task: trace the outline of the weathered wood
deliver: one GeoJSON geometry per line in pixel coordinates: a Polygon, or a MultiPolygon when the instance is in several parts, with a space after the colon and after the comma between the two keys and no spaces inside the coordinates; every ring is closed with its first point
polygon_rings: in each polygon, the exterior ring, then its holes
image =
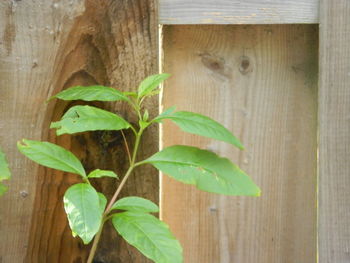
{"type": "Polygon", "coordinates": [[[184,0],[159,0],[159,18],[161,24],[275,24],[298,23],[318,23],[319,0],[241,0],[194,0],[190,1],[184,0]]]}
{"type": "Polygon", "coordinates": [[[317,132],[317,25],[249,26],[212,26],[164,26],[164,71],[173,74],[164,90],[163,100],[164,108],[177,104],[177,110],[189,110],[208,115],[224,124],[238,136],[246,147],[245,151],[239,151],[226,144],[192,135],[186,135],[169,122],[164,124],[163,142],[165,146],[176,144],[189,144],[205,148],[228,157],[239,165],[251,175],[262,190],[261,198],[243,197],[228,197],[200,192],[193,187],[176,182],[164,176],[162,180],[162,217],[169,225],[184,246],[185,262],[222,263],[230,263],[235,262],[246,263],[316,262],[316,198],[317,132]]]}
{"type": "Polygon", "coordinates": [[[16,148],[16,142],[24,137],[38,139],[45,135],[42,130],[43,124],[49,124],[44,120],[47,112],[45,101],[52,88],[51,83],[55,61],[55,57],[60,47],[60,41],[63,41],[71,27],[74,19],[84,11],[84,6],[78,2],[69,6],[67,1],[62,1],[61,5],[53,6],[53,1],[9,1],[0,1],[0,94],[0,144],[4,147],[14,177],[9,182],[9,192],[0,199],[0,262],[23,262],[27,251],[32,214],[39,211],[33,210],[33,203],[36,192],[36,175],[38,171],[38,166],[21,156],[16,148]]]}
{"type": "MultiPolygon", "coordinates": [[[[57,137],[48,128],[50,121],[59,119],[72,103],[54,101],[45,105],[45,100],[55,93],[70,86],[78,84],[86,85],[97,84],[109,85],[122,90],[135,90],[139,82],[146,76],[157,72],[157,27],[154,1],[135,0],[131,1],[106,0],[98,1],[62,1],[4,1],[0,2],[1,22],[1,61],[0,66],[1,98],[0,112],[1,126],[1,143],[8,155],[14,175],[10,185],[10,191],[1,201],[0,257],[2,262],[84,262],[88,251],[79,240],[72,238],[62,206],[62,196],[66,188],[78,179],[63,173],[39,167],[32,162],[19,155],[14,142],[24,137],[55,142],[73,151],[81,160],[88,171],[98,167],[104,169],[112,169],[123,175],[127,161],[120,132],[99,132],[57,137]]],[[[96,258],[96,262],[149,262],[133,248],[120,240],[110,224],[103,235],[96,258]]],[[[130,194],[139,195],[158,202],[158,178],[156,170],[150,167],[138,171],[131,177],[122,195],[130,194]]],[[[140,158],[148,156],[158,149],[158,132],[156,127],[145,135],[145,141],[141,146],[140,158]]],[[[124,104],[101,104],[97,105],[112,110],[134,123],[135,118],[124,104]]],[[[115,180],[105,180],[96,186],[110,197],[115,187],[115,180]]],[[[158,112],[158,103],[156,98],[148,102],[152,115],[158,112]]],[[[131,133],[126,135],[132,141],[131,133]]]]}
{"type": "Polygon", "coordinates": [[[336,262],[341,263],[350,262],[350,230],[349,226],[350,214],[350,195],[349,191],[350,183],[350,163],[349,159],[350,153],[350,89],[349,85],[350,81],[350,2],[345,0],[335,1],[322,0],[320,8],[320,63],[319,92],[319,239],[319,263],[326,263],[336,262]]]}

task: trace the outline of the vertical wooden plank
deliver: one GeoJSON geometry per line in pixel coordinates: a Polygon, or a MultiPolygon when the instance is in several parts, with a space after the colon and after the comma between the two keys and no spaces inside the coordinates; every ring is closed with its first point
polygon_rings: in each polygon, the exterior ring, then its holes
{"type": "Polygon", "coordinates": [[[25,256],[27,252],[32,212],[38,212],[33,209],[33,203],[36,193],[36,176],[38,167],[18,153],[15,143],[23,137],[38,139],[43,136],[42,126],[49,124],[44,120],[47,112],[45,101],[52,90],[51,81],[55,64],[55,59],[61,44],[66,38],[76,18],[84,12],[84,6],[82,1],[65,1],[55,4],[56,1],[15,1],[5,0],[0,2],[0,142],[8,158],[13,176],[9,184],[9,192],[2,196],[0,202],[0,262],[25,262],[25,256]]]}
{"type": "Polygon", "coordinates": [[[349,226],[350,216],[350,196],[349,192],[350,180],[350,163],[349,159],[350,153],[350,73],[350,2],[345,0],[335,1],[322,0],[320,14],[320,52],[319,105],[319,238],[319,263],[330,263],[334,262],[341,263],[350,262],[350,230],[349,226]]]}
{"type": "MultiPolygon", "coordinates": [[[[6,13],[5,27],[2,31],[3,39],[0,70],[3,91],[1,109],[1,144],[5,144],[14,174],[10,187],[10,192],[1,203],[1,243],[0,254],[3,262],[85,262],[88,250],[79,240],[72,238],[62,206],[62,197],[66,188],[78,179],[66,174],[39,167],[18,154],[14,143],[23,137],[55,142],[73,151],[81,160],[88,171],[98,167],[104,169],[112,169],[123,175],[127,161],[120,132],[97,132],[57,137],[48,128],[50,121],[59,119],[72,103],[54,101],[46,105],[45,100],[55,93],[73,85],[86,85],[97,84],[108,85],[123,90],[135,90],[142,79],[148,75],[157,73],[157,26],[154,0],[144,1],[137,0],[127,1],[112,0],[94,1],[53,1],[4,1],[2,12],[6,13]]],[[[104,232],[96,257],[96,262],[150,262],[133,248],[120,240],[110,224],[104,232]]],[[[138,195],[158,202],[158,174],[155,169],[148,167],[135,173],[124,190],[123,195],[138,195]]],[[[155,126],[145,136],[145,141],[141,146],[140,159],[150,155],[158,149],[158,130],[155,126]]],[[[101,104],[97,105],[117,112],[130,121],[135,123],[135,118],[125,104],[101,104]]],[[[116,181],[107,179],[100,183],[96,182],[98,189],[111,196],[116,186],[116,181]]],[[[155,98],[148,102],[152,115],[158,113],[158,100],[155,98]]],[[[132,134],[126,134],[128,138],[132,141],[132,134]]]]}
{"type": "Polygon", "coordinates": [[[164,71],[173,74],[164,90],[163,104],[165,108],[175,104],[179,110],[189,110],[208,115],[224,124],[238,136],[246,147],[246,151],[239,151],[226,144],[190,135],[186,135],[170,123],[164,124],[163,142],[165,146],[176,144],[189,144],[205,148],[230,158],[250,174],[262,189],[261,198],[243,197],[228,197],[201,192],[190,186],[175,182],[167,177],[162,178],[162,217],[170,226],[184,246],[185,262],[226,263],[238,262],[245,263],[316,262],[316,189],[317,141],[317,27],[313,25],[274,25],[272,26],[164,26],[164,71]]]}

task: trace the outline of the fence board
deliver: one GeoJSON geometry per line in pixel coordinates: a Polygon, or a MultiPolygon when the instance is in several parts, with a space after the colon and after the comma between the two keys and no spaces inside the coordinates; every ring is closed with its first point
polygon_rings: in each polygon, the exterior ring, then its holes
{"type": "Polygon", "coordinates": [[[205,0],[194,0],[190,1],[182,0],[159,0],[159,17],[161,24],[275,24],[298,23],[318,23],[319,0],[256,0],[205,0]]]}
{"type": "Polygon", "coordinates": [[[52,91],[51,82],[55,60],[59,47],[59,42],[55,39],[59,35],[64,38],[72,25],[72,21],[83,12],[83,6],[76,4],[68,7],[68,1],[64,1],[59,8],[53,8],[51,1],[22,1],[0,1],[0,94],[0,143],[4,148],[14,177],[9,182],[9,191],[0,199],[0,262],[23,262],[27,251],[36,185],[35,181],[38,167],[21,156],[16,148],[16,142],[24,137],[38,139],[42,136],[42,126],[44,122],[46,111],[45,101],[48,93],[52,91]]]}
{"type": "Polygon", "coordinates": [[[349,119],[350,109],[350,45],[350,2],[345,0],[339,1],[321,1],[320,36],[320,47],[319,110],[319,222],[319,263],[335,262],[340,263],[350,262],[350,231],[349,227],[350,209],[350,196],[349,192],[350,180],[350,163],[349,159],[350,153],[350,123],[349,119]]]}
{"type": "MultiPolygon", "coordinates": [[[[84,133],[79,135],[56,137],[52,131],[48,131],[49,121],[58,120],[71,103],[53,101],[46,105],[45,100],[55,93],[72,85],[84,85],[99,84],[108,85],[124,90],[135,90],[143,77],[158,72],[157,59],[157,28],[154,1],[97,1],[92,0],[80,1],[55,1],[0,1],[0,34],[1,38],[0,73],[1,98],[0,113],[0,142],[8,156],[14,176],[9,185],[10,192],[1,198],[0,207],[1,218],[0,231],[0,262],[51,262],[85,262],[88,249],[77,239],[72,238],[62,206],[62,196],[66,188],[77,179],[66,174],[48,169],[40,168],[32,162],[19,155],[16,149],[16,141],[24,137],[55,142],[71,150],[79,156],[88,171],[98,167],[104,169],[115,169],[120,175],[124,171],[128,162],[125,154],[121,133],[105,132],[84,133]]],[[[109,224],[103,235],[96,258],[97,262],[150,262],[135,249],[116,238],[117,235],[109,224]]],[[[149,167],[139,171],[131,177],[122,194],[138,195],[158,201],[158,174],[155,169],[149,167]],[[144,180],[138,179],[144,175],[144,180]]],[[[156,127],[145,135],[145,142],[141,146],[140,158],[148,156],[158,149],[158,131],[156,127]]],[[[99,106],[113,110],[134,123],[135,118],[124,104],[98,104],[99,106]]],[[[97,186],[110,196],[115,188],[115,181],[106,179],[97,186]]],[[[158,112],[158,98],[148,102],[153,115],[158,112]]]]}
{"type": "Polygon", "coordinates": [[[317,117],[317,27],[313,25],[235,26],[164,26],[164,71],[173,75],[164,89],[163,106],[177,105],[178,110],[189,110],[208,115],[222,122],[240,138],[246,147],[245,151],[234,150],[228,145],[191,135],[185,135],[170,123],[164,123],[163,142],[164,146],[176,144],[190,144],[208,149],[228,157],[237,163],[250,174],[262,189],[261,198],[243,197],[227,197],[200,192],[192,187],[178,183],[167,177],[162,178],[162,217],[168,223],[185,248],[185,262],[222,263],[240,262],[249,263],[312,262],[316,261],[316,160],[317,144],[316,139],[317,117]]]}

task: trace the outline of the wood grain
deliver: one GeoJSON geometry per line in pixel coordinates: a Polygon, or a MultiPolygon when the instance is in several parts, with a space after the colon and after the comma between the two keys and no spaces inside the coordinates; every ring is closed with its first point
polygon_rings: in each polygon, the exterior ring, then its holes
{"type": "MultiPolygon", "coordinates": [[[[55,101],[45,105],[45,100],[59,91],[74,85],[85,85],[98,84],[107,85],[123,90],[135,90],[139,82],[146,76],[157,72],[157,38],[156,7],[153,1],[132,1],[102,0],[66,1],[4,1],[0,2],[1,21],[1,39],[0,74],[1,90],[0,133],[1,143],[8,155],[14,175],[10,185],[10,191],[1,202],[0,262],[6,263],[17,262],[85,262],[88,250],[79,240],[72,238],[62,206],[62,197],[67,187],[79,179],[73,176],[37,166],[17,153],[15,142],[23,137],[55,142],[73,151],[82,161],[87,171],[97,168],[114,170],[123,175],[127,161],[121,134],[117,132],[97,132],[57,137],[48,128],[50,122],[59,119],[69,106],[77,104],[55,101]]],[[[114,229],[109,224],[104,233],[94,262],[150,262],[133,248],[117,237],[114,229]]],[[[150,167],[135,172],[122,195],[139,195],[158,202],[158,178],[156,170],[150,167]]],[[[158,131],[156,126],[146,134],[139,158],[148,156],[158,149],[158,131]]],[[[117,112],[131,122],[135,122],[135,117],[124,104],[93,104],[117,112]]],[[[117,184],[113,179],[100,182],[94,182],[99,190],[104,192],[110,197],[117,184]]],[[[153,115],[158,112],[158,102],[156,98],[147,102],[153,115]]],[[[132,134],[127,133],[131,146],[133,142],[132,134]]]]}
{"type": "Polygon", "coordinates": [[[53,1],[0,1],[0,8],[0,101],[0,143],[4,148],[8,158],[13,176],[9,184],[9,192],[1,198],[0,207],[0,263],[23,262],[28,249],[28,244],[32,213],[39,213],[34,208],[33,202],[36,194],[36,182],[38,171],[38,166],[21,156],[16,147],[16,142],[22,138],[39,139],[46,136],[42,129],[47,113],[45,101],[52,90],[51,82],[56,55],[60,47],[60,41],[63,41],[72,26],[74,19],[83,12],[83,6],[78,1],[70,7],[68,1],[62,1],[62,5],[53,8],[53,1]]]}
{"type": "Polygon", "coordinates": [[[318,23],[319,0],[232,0],[194,0],[190,1],[182,0],[159,0],[159,19],[161,24],[274,24],[303,23],[318,23]]]}
{"type": "Polygon", "coordinates": [[[341,263],[350,262],[350,231],[349,227],[350,213],[350,196],[349,192],[350,180],[350,164],[349,160],[350,152],[350,58],[350,1],[340,0],[342,1],[321,1],[320,34],[320,59],[319,98],[319,263],[326,263],[336,262],[341,263]]]}
{"type": "Polygon", "coordinates": [[[316,196],[317,142],[317,25],[229,26],[214,26],[164,26],[164,71],[173,74],[164,90],[163,104],[164,108],[177,104],[177,110],[188,110],[208,115],[222,123],[231,130],[242,140],[247,150],[239,151],[227,144],[183,133],[171,123],[165,123],[163,129],[163,141],[164,147],[175,144],[189,144],[208,149],[231,159],[250,174],[262,190],[261,198],[243,197],[228,197],[201,192],[190,186],[181,184],[164,176],[161,185],[162,218],[168,223],[184,247],[185,262],[219,263],[247,263],[316,262],[316,196]]]}

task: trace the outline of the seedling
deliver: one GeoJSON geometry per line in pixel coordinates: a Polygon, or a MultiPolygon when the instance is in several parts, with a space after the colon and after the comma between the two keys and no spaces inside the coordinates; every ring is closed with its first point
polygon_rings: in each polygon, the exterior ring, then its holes
{"type": "MultiPolygon", "coordinates": [[[[182,145],[176,145],[165,148],[144,160],[137,160],[136,156],[143,133],[150,125],[156,125],[167,119],[179,126],[183,131],[223,141],[242,149],[242,144],[229,130],[217,122],[203,115],[185,111],[177,111],[172,107],[153,119],[149,118],[148,110],[143,108],[143,102],[148,97],[159,93],[159,85],[168,78],[168,74],[151,75],[141,82],[137,92],[121,92],[113,88],[101,86],[92,86],[86,87],[78,86],[67,89],[59,93],[53,97],[63,100],[103,101],[121,101],[126,102],[138,117],[138,125],[133,125],[117,114],[91,106],[73,106],[64,114],[61,120],[51,124],[51,128],[55,128],[58,135],[98,130],[118,130],[131,129],[135,137],[133,151],[126,150],[130,165],[118,186],[112,198],[108,202],[103,193],[98,193],[90,182],[90,178],[110,177],[119,178],[113,171],[97,169],[87,174],[78,158],[65,149],[49,142],[42,142],[23,139],[18,145],[19,151],[32,160],[42,165],[63,171],[80,175],[83,182],[72,185],[64,194],[64,206],[73,236],[79,236],[85,244],[89,244],[93,239],[93,244],[89,254],[88,263],[92,262],[99,242],[103,227],[106,221],[111,220],[116,231],[129,243],[135,247],[147,257],[157,263],[178,263],[183,262],[182,249],[180,244],[170,231],[167,225],[151,214],[159,211],[158,206],[149,200],[134,196],[119,198],[120,192],[133,171],[140,166],[150,164],[169,176],[181,182],[194,185],[199,189],[208,192],[229,195],[241,195],[260,196],[260,190],[245,173],[227,159],[220,157],[212,152],[194,147],[182,145]]],[[[131,149],[125,139],[126,149],[131,149]]]]}

